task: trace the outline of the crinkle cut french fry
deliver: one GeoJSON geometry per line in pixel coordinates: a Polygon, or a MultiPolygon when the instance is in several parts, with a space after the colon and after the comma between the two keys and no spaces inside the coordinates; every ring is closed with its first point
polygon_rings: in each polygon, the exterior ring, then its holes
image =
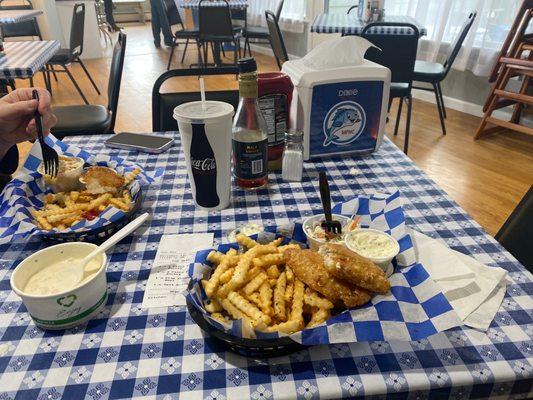
{"type": "Polygon", "coordinates": [[[261,301],[259,296],[259,292],[254,292],[247,296],[247,299],[258,306],[259,308],[261,305],[261,301]]]}
{"type": "Polygon", "coordinates": [[[274,253],[272,254],[267,254],[259,258],[256,258],[253,260],[254,266],[257,266],[265,268],[270,266],[272,265],[276,265],[283,264],[284,262],[284,255],[279,253],[274,253]]]}
{"type": "Polygon", "coordinates": [[[304,320],[302,315],[303,311],[304,293],[304,283],[297,279],[294,284],[294,289],[292,307],[290,316],[290,320],[304,320]]]}
{"type": "Polygon", "coordinates": [[[302,327],[302,321],[296,320],[288,320],[290,321],[283,322],[276,325],[270,326],[265,330],[268,332],[275,332],[277,331],[289,334],[293,333],[301,329],[302,327]]]}
{"type": "Polygon", "coordinates": [[[73,201],[77,201],[80,195],[80,192],[76,191],[71,191],[69,195],[71,200],[73,201]]]}
{"type": "Polygon", "coordinates": [[[258,245],[258,243],[254,240],[247,236],[243,234],[238,234],[237,236],[236,234],[236,239],[237,243],[249,249],[250,249],[258,245]]]}
{"type": "Polygon", "coordinates": [[[213,250],[208,254],[207,258],[207,262],[208,261],[214,264],[220,264],[222,261],[225,255],[223,253],[213,250]]]}
{"type": "Polygon", "coordinates": [[[291,303],[293,293],[294,285],[292,282],[287,282],[286,286],[285,295],[284,293],[285,302],[289,303],[290,301],[291,303]]]}
{"type": "Polygon", "coordinates": [[[313,290],[309,288],[306,291],[305,300],[304,298],[305,303],[311,306],[316,307],[320,309],[330,309],[334,307],[333,303],[327,299],[319,296],[316,291],[313,290]]]}
{"type": "Polygon", "coordinates": [[[125,178],[124,185],[128,185],[140,174],[141,170],[138,166],[137,168],[136,168],[132,171],[126,174],[124,178],[125,178]]]}
{"type": "Polygon", "coordinates": [[[270,317],[262,312],[256,307],[243,297],[236,292],[230,292],[227,297],[230,302],[234,305],[241,311],[250,317],[251,317],[252,321],[261,321],[268,325],[270,322],[270,317]]]}
{"type": "Polygon", "coordinates": [[[105,193],[96,198],[95,200],[91,201],[89,207],[92,209],[98,208],[98,207],[106,202],[113,197],[111,193],[105,193]]]}
{"type": "Polygon", "coordinates": [[[122,200],[122,199],[115,198],[111,198],[108,200],[110,204],[123,211],[129,211],[129,205],[125,204],[122,200]]]}
{"type": "Polygon", "coordinates": [[[79,214],[76,212],[72,212],[67,214],[51,215],[46,217],[49,223],[54,224],[52,223],[57,223],[67,218],[70,218],[75,217],[79,214]]]}
{"type": "Polygon", "coordinates": [[[228,323],[227,319],[223,316],[224,315],[218,312],[214,312],[216,313],[211,313],[211,317],[216,320],[224,324],[226,324],[228,323]]]}
{"type": "Polygon", "coordinates": [[[306,327],[311,328],[319,325],[326,321],[330,316],[330,310],[328,309],[323,309],[319,308],[316,312],[312,314],[311,320],[309,322],[306,327]]]}
{"type": "Polygon", "coordinates": [[[261,286],[267,279],[267,275],[263,272],[261,272],[247,284],[244,287],[243,292],[247,295],[248,295],[258,290],[261,286]]]}
{"type": "Polygon", "coordinates": [[[277,265],[271,265],[267,270],[267,276],[270,278],[277,279],[280,275],[281,273],[277,265]]]}
{"type": "Polygon", "coordinates": [[[41,216],[37,216],[36,219],[42,228],[42,229],[49,230],[53,229],[53,226],[48,222],[46,218],[41,216]]]}
{"type": "Polygon", "coordinates": [[[281,237],[277,238],[269,243],[269,245],[272,245],[277,247],[280,246],[283,241],[283,239],[284,238],[281,237]]]}
{"type": "Polygon", "coordinates": [[[247,316],[236,307],[226,298],[227,299],[222,299],[220,304],[228,313],[232,318],[233,319],[237,320],[239,319],[248,318],[247,316]]]}
{"type": "Polygon", "coordinates": [[[234,268],[232,267],[228,268],[223,274],[220,275],[220,279],[219,280],[220,284],[224,284],[230,281],[231,278],[234,272],[234,268]]]}
{"type": "Polygon", "coordinates": [[[287,281],[292,283],[294,280],[294,274],[292,270],[292,269],[287,266],[285,270],[286,271],[287,281]]]}
{"type": "Polygon", "coordinates": [[[279,320],[284,321],[286,320],[285,305],[286,276],[285,272],[283,272],[278,279],[274,292],[274,314],[279,320]]]}
{"type": "Polygon", "coordinates": [[[288,245],[279,246],[278,249],[279,252],[282,253],[289,249],[300,249],[300,246],[296,244],[286,244],[288,245]]]}
{"type": "Polygon", "coordinates": [[[272,288],[271,288],[269,283],[265,281],[261,286],[260,288],[259,295],[261,303],[260,306],[262,312],[266,315],[272,315],[272,297],[273,293],[272,288]]]}
{"type": "Polygon", "coordinates": [[[219,280],[221,275],[228,269],[230,268],[228,263],[224,260],[215,270],[208,281],[204,289],[208,297],[212,297],[216,290],[219,284],[219,280]]]}

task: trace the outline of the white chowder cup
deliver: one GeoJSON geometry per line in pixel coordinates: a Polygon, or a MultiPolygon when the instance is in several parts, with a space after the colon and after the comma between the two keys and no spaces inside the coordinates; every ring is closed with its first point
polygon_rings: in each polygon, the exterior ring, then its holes
{"type": "Polygon", "coordinates": [[[100,263],[100,267],[95,274],[73,288],[50,295],[39,295],[27,294],[23,290],[31,276],[53,263],[72,257],[83,258],[96,248],[95,244],[80,242],[73,242],[56,245],[41,250],[33,254],[21,262],[13,271],[10,281],[11,287],[16,294],[20,296],[29,313],[36,325],[44,329],[58,330],[70,328],[88,321],[97,314],[106,303],[107,299],[107,287],[106,268],[107,258],[105,253],[94,258],[100,263]]]}

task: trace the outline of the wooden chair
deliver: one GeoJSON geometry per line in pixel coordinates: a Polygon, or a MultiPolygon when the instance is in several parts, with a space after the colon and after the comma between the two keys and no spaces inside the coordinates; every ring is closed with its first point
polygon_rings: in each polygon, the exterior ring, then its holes
{"type": "Polygon", "coordinates": [[[484,107],[485,113],[475,135],[476,140],[482,137],[507,129],[533,135],[533,128],[528,127],[520,124],[520,118],[524,105],[533,105],[533,96],[527,93],[532,82],[530,78],[533,76],[533,35],[526,34],[526,30],[533,16],[533,0],[524,0],[512,26],[508,36],[502,47],[500,54],[494,67],[490,79],[495,78],[495,84],[488,97],[484,107]],[[514,111],[509,121],[498,119],[491,115],[494,111],[514,104],[514,111]],[[523,79],[518,93],[507,90],[509,80],[516,77],[523,79]],[[496,126],[487,128],[488,123],[496,126]]]}

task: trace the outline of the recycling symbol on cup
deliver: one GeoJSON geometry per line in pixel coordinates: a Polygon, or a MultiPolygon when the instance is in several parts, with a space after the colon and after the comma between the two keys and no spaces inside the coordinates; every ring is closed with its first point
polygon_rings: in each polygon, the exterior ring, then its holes
{"type": "Polygon", "coordinates": [[[73,305],[77,298],[77,296],[73,294],[70,295],[61,297],[57,299],[57,303],[62,306],[65,307],[70,307],[73,305]]]}

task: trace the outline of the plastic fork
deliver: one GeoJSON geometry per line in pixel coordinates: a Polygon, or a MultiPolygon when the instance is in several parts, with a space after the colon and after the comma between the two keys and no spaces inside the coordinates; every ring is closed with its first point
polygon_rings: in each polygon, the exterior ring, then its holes
{"type": "Polygon", "coordinates": [[[330,190],[325,171],[319,171],[319,184],[321,199],[324,211],[325,219],[321,224],[322,228],[327,232],[337,234],[342,234],[342,227],[340,222],[332,220],[331,207],[331,203],[330,190]]]}
{"type": "MultiPolygon", "coordinates": [[[[59,158],[57,152],[45,142],[44,138],[42,122],[41,116],[37,108],[34,113],[34,117],[36,124],[39,142],[41,146],[42,153],[45,173],[50,176],[55,177],[57,176],[59,164],[59,158]]],[[[39,103],[39,96],[37,90],[33,90],[32,95],[33,99],[36,99],[39,103]]]]}

